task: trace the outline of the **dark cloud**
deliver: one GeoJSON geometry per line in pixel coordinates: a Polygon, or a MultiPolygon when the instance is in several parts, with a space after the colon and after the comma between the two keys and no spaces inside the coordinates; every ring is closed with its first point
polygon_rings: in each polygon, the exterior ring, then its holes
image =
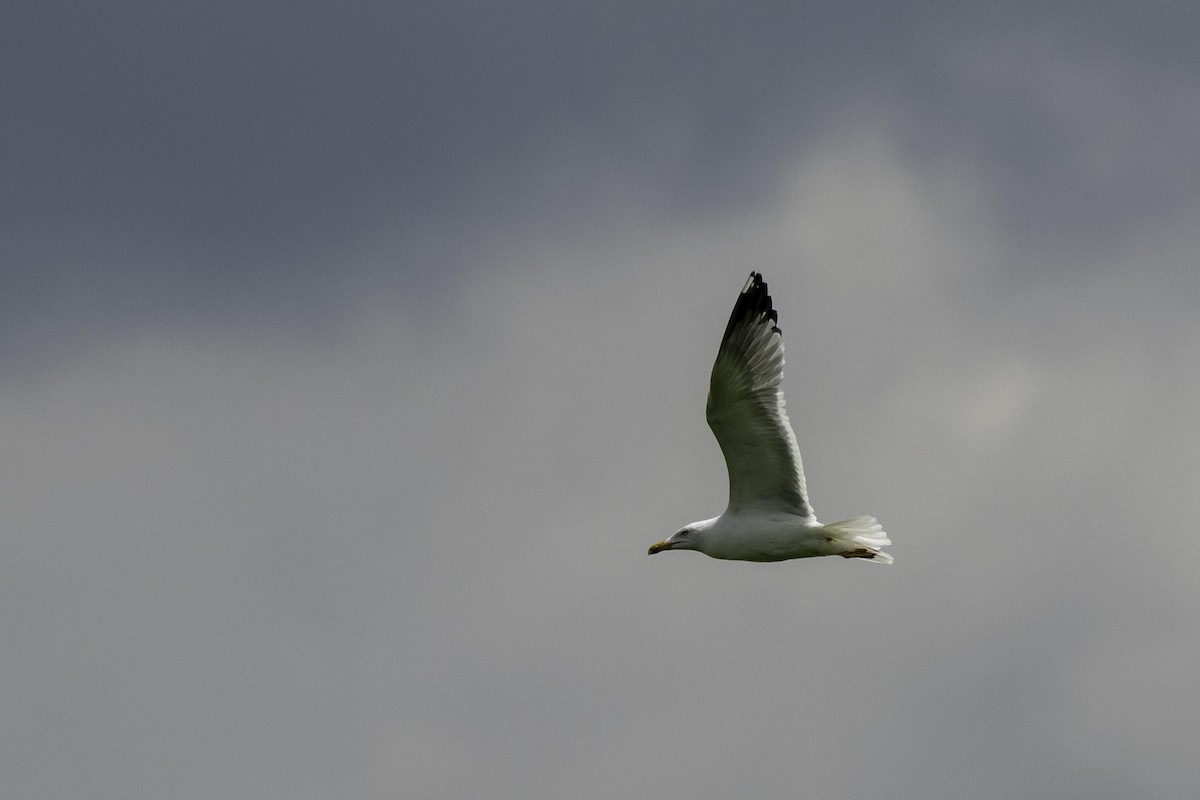
{"type": "MultiPolygon", "coordinates": [[[[562,186],[559,213],[614,168],[634,176],[664,218],[750,204],[777,186],[779,162],[845,121],[849,99],[881,107],[875,118],[915,152],[937,159],[954,152],[980,166],[1017,235],[1102,239],[1126,218],[1160,211],[1194,184],[1181,177],[1196,168],[1178,101],[1197,77],[1188,44],[1180,38],[1190,12],[1140,12],[1130,19],[1082,13],[1072,5],[982,7],[951,14],[938,5],[708,3],[683,9],[674,4],[354,4],[322,9],[275,3],[205,5],[204,9],[123,4],[24,4],[4,33],[5,174],[6,263],[17,278],[4,310],[9,321],[47,314],[78,320],[70,286],[84,285],[99,314],[144,316],[196,307],[309,312],[316,297],[338,303],[336,283],[363,277],[348,257],[358,242],[390,229],[404,234],[446,221],[459,234],[520,207],[550,152],[580,162],[576,184],[562,186]],[[1106,175],[1096,175],[1079,140],[1106,136],[1106,175]],[[1131,108],[1106,108],[1109,88],[1136,101],[1131,108]],[[971,63],[968,53],[982,43],[992,50],[992,63],[971,63]]],[[[412,276],[423,266],[416,257],[391,269],[412,276]]]]}

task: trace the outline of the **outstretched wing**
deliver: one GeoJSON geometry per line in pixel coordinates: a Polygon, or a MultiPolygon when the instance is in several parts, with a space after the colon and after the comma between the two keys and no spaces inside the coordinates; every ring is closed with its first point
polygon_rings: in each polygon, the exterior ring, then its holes
{"type": "Polygon", "coordinates": [[[752,272],[734,307],[713,368],[707,405],[707,420],[718,441],[726,461],[730,488],[729,509],[777,509],[813,518],[814,514],[807,499],[800,453],[786,411],[781,385],[784,361],[783,339],[765,282],[758,272],[752,272]]]}

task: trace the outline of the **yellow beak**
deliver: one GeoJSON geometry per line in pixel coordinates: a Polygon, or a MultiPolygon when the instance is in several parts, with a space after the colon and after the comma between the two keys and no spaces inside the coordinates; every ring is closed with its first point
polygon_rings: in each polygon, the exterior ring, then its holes
{"type": "Polygon", "coordinates": [[[649,556],[662,551],[672,549],[672,544],[665,541],[661,541],[651,546],[648,551],[649,556]]]}

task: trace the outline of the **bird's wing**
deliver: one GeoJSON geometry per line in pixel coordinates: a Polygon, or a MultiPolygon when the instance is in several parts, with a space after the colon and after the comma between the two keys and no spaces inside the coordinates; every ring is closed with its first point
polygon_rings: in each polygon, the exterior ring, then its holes
{"type": "Polygon", "coordinates": [[[738,297],[720,346],[711,377],[706,416],[725,457],[730,487],[729,510],[749,508],[778,509],[812,518],[814,514],[808,502],[800,453],[786,411],[781,385],[784,361],[784,345],[767,287],[760,274],[753,271],[738,297]]]}

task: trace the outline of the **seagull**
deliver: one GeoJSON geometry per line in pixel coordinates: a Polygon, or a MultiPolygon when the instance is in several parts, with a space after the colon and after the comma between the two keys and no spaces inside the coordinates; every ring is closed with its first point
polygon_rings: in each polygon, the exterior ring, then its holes
{"type": "Polygon", "coordinates": [[[650,555],[669,550],[695,550],[717,559],[764,562],[833,555],[889,564],[894,560],[880,548],[892,544],[875,517],[867,515],[828,524],[819,523],[809,502],[798,444],[786,413],[782,387],[785,346],[767,285],[760,273],[752,272],[738,297],[720,345],[711,376],[705,415],[725,457],[729,480],[729,505],[719,517],[691,523],[648,549],[650,555]]]}

